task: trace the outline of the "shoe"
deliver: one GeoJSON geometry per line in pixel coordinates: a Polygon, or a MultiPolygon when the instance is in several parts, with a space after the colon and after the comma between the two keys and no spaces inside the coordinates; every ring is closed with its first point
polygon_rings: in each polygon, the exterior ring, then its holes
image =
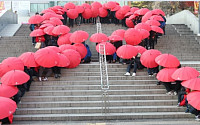
{"type": "Polygon", "coordinates": [[[47,81],[48,79],[46,76],[43,80],[43,81],[47,81]]]}
{"type": "Polygon", "coordinates": [[[111,61],[114,63],[116,63],[116,60],[111,61]]]}
{"type": "Polygon", "coordinates": [[[178,102],[177,107],[180,107],[180,103],[179,104],[178,102]]]}
{"type": "Polygon", "coordinates": [[[172,94],[177,95],[177,92],[176,91],[172,94]]]}
{"type": "Polygon", "coordinates": [[[195,115],[195,120],[198,121],[200,121],[200,116],[198,114],[196,117],[195,115]]]}
{"type": "Polygon", "coordinates": [[[39,79],[40,83],[42,80],[42,78],[40,76],[39,79]]]}
{"type": "Polygon", "coordinates": [[[170,92],[165,93],[168,95],[172,95],[174,94],[170,91],[170,92]]]}
{"type": "Polygon", "coordinates": [[[131,73],[127,72],[123,75],[128,76],[130,76],[130,74],[131,73]]]}
{"type": "Polygon", "coordinates": [[[189,113],[189,109],[187,108],[185,112],[185,113],[189,113]]]}
{"type": "Polygon", "coordinates": [[[156,85],[160,85],[160,81],[156,83],[158,84],[156,85]]]}
{"type": "Polygon", "coordinates": [[[136,76],[136,73],[133,73],[132,76],[136,76]]]}
{"type": "Polygon", "coordinates": [[[58,78],[58,74],[54,74],[56,75],[53,77],[58,78]]]}

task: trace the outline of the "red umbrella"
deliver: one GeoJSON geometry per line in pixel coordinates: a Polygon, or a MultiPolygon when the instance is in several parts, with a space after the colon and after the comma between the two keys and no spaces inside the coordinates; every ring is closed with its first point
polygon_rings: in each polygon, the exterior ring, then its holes
{"type": "Polygon", "coordinates": [[[128,18],[126,18],[126,23],[127,27],[132,28],[134,28],[134,23],[132,22],[133,21],[128,18]]]}
{"type": "Polygon", "coordinates": [[[71,19],[76,19],[79,15],[78,11],[75,9],[71,9],[67,11],[67,16],[71,19]]]}
{"type": "Polygon", "coordinates": [[[0,103],[1,101],[0,106],[0,119],[4,119],[4,118],[8,117],[14,113],[17,107],[16,103],[12,100],[8,98],[4,97],[0,97],[0,103]]]}
{"type": "Polygon", "coordinates": [[[56,23],[52,21],[48,20],[46,20],[41,23],[43,24],[53,24],[51,25],[56,26],[56,23]]]}
{"type": "Polygon", "coordinates": [[[157,64],[162,65],[160,66],[171,68],[175,68],[179,66],[180,65],[180,61],[177,59],[178,58],[173,55],[169,54],[162,54],[158,56],[158,58],[157,56],[155,60],[157,64]]]}
{"type": "Polygon", "coordinates": [[[160,15],[160,14],[164,16],[165,16],[165,13],[160,9],[156,9],[152,10],[153,14],[158,15],[160,15]]]}
{"type": "Polygon", "coordinates": [[[46,46],[48,47],[44,47],[50,49],[56,52],[56,53],[60,53],[62,51],[58,48],[60,47],[54,46],[46,46]]]}
{"type": "Polygon", "coordinates": [[[200,90],[200,78],[194,78],[186,81],[184,81],[180,84],[183,84],[181,85],[192,90],[200,90]]]}
{"type": "Polygon", "coordinates": [[[140,23],[136,25],[135,28],[136,29],[144,29],[148,31],[151,31],[151,26],[148,24],[144,23],[140,23]]]}
{"type": "Polygon", "coordinates": [[[87,40],[89,36],[89,34],[85,31],[80,30],[76,31],[73,33],[72,34],[70,37],[70,41],[73,43],[81,43],[87,40]]]}
{"type": "Polygon", "coordinates": [[[130,7],[131,6],[125,5],[120,8],[120,12],[125,15],[126,13],[130,11],[130,7]]]}
{"type": "Polygon", "coordinates": [[[92,13],[91,9],[85,9],[85,10],[82,14],[83,18],[88,19],[92,17],[92,13]]]}
{"type": "Polygon", "coordinates": [[[197,78],[199,76],[199,72],[195,69],[191,67],[183,67],[178,69],[172,74],[172,78],[176,80],[183,80],[181,81],[185,80],[188,80],[193,78],[197,78]]]}
{"type": "Polygon", "coordinates": [[[18,90],[18,88],[14,86],[9,86],[4,84],[0,84],[0,97],[5,97],[9,98],[12,97],[17,94],[18,90]]]}
{"type": "Polygon", "coordinates": [[[108,11],[102,7],[100,8],[99,9],[99,16],[102,17],[106,17],[108,15],[108,11]]]}
{"type": "Polygon", "coordinates": [[[60,46],[64,44],[71,44],[70,37],[72,33],[66,33],[68,34],[61,35],[58,39],[57,44],[60,46]]]}
{"type": "Polygon", "coordinates": [[[59,18],[55,17],[51,17],[50,20],[51,21],[52,21],[57,25],[63,25],[63,23],[59,18]]]}
{"type": "Polygon", "coordinates": [[[56,26],[52,32],[53,34],[58,35],[62,35],[68,33],[70,30],[71,29],[67,26],[63,25],[59,25],[57,26],[56,26]]]}
{"type": "Polygon", "coordinates": [[[115,31],[110,35],[112,36],[113,35],[117,35],[122,37],[123,39],[124,37],[124,35],[126,31],[123,29],[119,29],[115,31]]]}
{"type": "Polygon", "coordinates": [[[142,38],[142,35],[141,35],[139,30],[132,28],[130,28],[125,32],[124,37],[124,38],[127,44],[133,45],[137,45],[141,42],[142,38]]]}
{"type": "Polygon", "coordinates": [[[17,70],[12,70],[8,72],[2,76],[1,80],[2,84],[9,85],[20,85],[26,83],[30,78],[31,77],[24,72],[25,71],[17,70]]]}
{"type": "Polygon", "coordinates": [[[81,60],[82,59],[87,55],[87,48],[83,45],[85,44],[77,43],[72,46],[75,46],[77,53],[78,51],[81,56],[81,60]]]}
{"type": "Polygon", "coordinates": [[[59,59],[59,61],[57,65],[59,67],[66,67],[70,65],[70,61],[64,54],[58,53],[57,52],[59,59]]]}
{"type": "Polygon", "coordinates": [[[115,3],[117,2],[111,1],[110,1],[106,3],[105,6],[106,8],[110,9],[115,8],[117,4],[115,3]]]}
{"type": "Polygon", "coordinates": [[[157,26],[151,26],[152,31],[156,31],[155,32],[163,34],[164,33],[162,28],[161,28],[157,26]]]}
{"type": "Polygon", "coordinates": [[[149,26],[160,26],[160,23],[158,21],[154,20],[148,20],[144,23],[151,25],[149,26]]]}
{"type": "Polygon", "coordinates": [[[151,15],[150,20],[163,21],[165,20],[160,16],[156,15],[153,16],[152,17],[151,15]]]}
{"type": "Polygon", "coordinates": [[[69,9],[74,9],[75,8],[75,4],[71,2],[69,2],[65,4],[64,7],[64,8],[69,9]]]}
{"type": "Polygon", "coordinates": [[[64,19],[62,16],[54,13],[48,13],[50,12],[46,13],[43,15],[43,18],[46,20],[48,20],[52,17],[56,17],[60,19],[64,19]]]}
{"type": "Polygon", "coordinates": [[[49,35],[55,36],[53,35],[56,35],[51,32],[54,30],[54,26],[49,26],[47,27],[43,30],[44,32],[45,33],[49,35]]]}
{"type": "Polygon", "coordinates": [[[150,20],[150,18],[152,15],[153,14],[152,11],[148,11],[142,18],[142,22],[146,22],[149,18],[150,20]]]}
{"type": "Polygon", "coordinates": [[[199,100],[200,95],[200,91],[193,91],[195,92],[190,92],[187,96],[188,103],[194,107],[195,109],[200,110],[200,98],[199,100]]]}
{"type": "Polygon", "coordinates": [[[99,2],[96,1],[92,3],[91,6],[95,8],[101,8],[102,6],[103,5],[99,2]]]}
{"type": "Polygon", "coordinates": [[[22,54],[18,57],[18,58],[22,60],[24,64],[24,66],[31,67],[38,67],[38,65],[35,60],[34,55],[34,53],[32,52],[26,52],[22,54]]]}
{"type": "Polygon", "coordinates": [[[133,13],[140,15],[144,15],[150,10],[146,8],[142,8],[142,9],[137,10],[133,13]]]}
{"type": "Polygon", "coordinates": [[[139,8],[135,7],[133,7],[129,10],[133,13],[137,10],[139,10],[139,8]]]}
{"type": "Polygon", "coordinates": [[[84,3],[82,4],[83,8],[87,9],[91,9],[91,5],[87,3],[84,3]]]}
{"type": "Polygon", "coordinates": [[[148,31],[144,29],[138,29],[140,32],[142,36],[142,39],[148,38],[150,35],[149,31],[148,31]]]}
{"type": "Polygon", "coordinates": [[[140,60],[141,60],[142,65],[143,65],[148,68],[153,68],[158,66],[159,65],[155,62],[155,58],[160,55],[161,55],[161,52],[157,50],[152,49],[145,51],[141,56],[140,60]]]}
{"type": "Polygon", "coordinates": [[[42,29],[37,29],[35,30],[30,33],[31,38],[32,37],[42,36],[46,34],[44,32],[42,29]]]}
{"type": "Polygon", "coordinates": [[[57,53],[53,50],[48,48],[43,48],[41,49],[40,49],[36,51],[34,56],[36,61],[40,66],[49,68],[52,67],[56,66],[59,60],[57,53]]]}
{"type": "Polygon", "coordinates": [[[119,47],[116,52],[119,57],[125,59],[130,59],[136,56],[138,52],[138,50],[135,46],[129,45],[124,45],[120,47],[119,47]]]}
{"type": "Polygon", "coordinates": [[[96,8],[92,7],[91,9],[92,13],[92,17],[95,18],[99,16],[99,8],[96,8]]]}
{"type": "Polygon", "coordinates": [[[138,53],[143,54],[147,49],[142,46],[136,45],[138,46],[133,46],[136,47],[138,49],[138,53]]]}
{"type": "Polygon", "coordinates": [[[175,80],[170,76],[178,69],[176,68],[163,68],[165,69],[160,70],[157,75],[156,77],[159,81],[166,82],[174,82],[175,80]]]}
{"type": "Polygon", "coordinates": [[[102,33],[96,33],[92,35],[89,40],[92,42],[101,43],[99,42],[104,42],[108,41],[108,38],[106,34],[102,33]]]}
{"type": "Polygon", "coordinates": [[[75,50],[71,49],[68,49],[64,51],[63,50],[63,54],[70,60],[70,65],[66,68],[73,68],[77,67],[80,63],[81,61],[81,57],[79,53],[75,50]]]}
{"type": "Polygon", "coordinates": [[[122,41],[124,39],[120,36],[116,35],[112,35],[108,37],[110,41],[114,42],[118,41],[122,41]]]}
{"type": "Polygon", "coordinates": [[[16,57],[8,57],[8,58],[3,60],[1,64],[0,62],[0,77],[1,77],[7,72],[13,70],[22,70],[23,72],[24,68],[24,64],[22,60],[16,57]]]}
{"type": "Polygon", "coordinates": [[[30,25],[31,24],[40,24],[44,19],[42,16],[38,15],[33,15],[35,16],[31,16],[28,21],[30,25]]]}
{"type": "Polygon", "coordinates": [[[54,6],[49,9],[51,9],[55,11],[57,10],[64,9],[62,8],[64,7],[60,6],[56,5],[58,6],[54,6]]]}
{"type": "Polygon", "coordinates": [[[120,10],[116,11],[115,16],[115,17],[120,20],[124,19],[124,15],[126,14],[122,14],[122,12],[123,11],[120,10]]]}
{"type": "Polygon", "coordinates": [[[50,9],[46,9],[40,12],[44,14],[45,13],[51,12],[49,13],[56,13],[52,10],[50,9]]]}
{"type": "Polygon", "coordinates": [[[127,12],[124,16],[124,17],[128,17],[134,14],[133,12],[127,12]]]}
{"type": "Polygon", "coordinates": [[[109,10],[114,11],[118,11],[121,7],[118,5],[116,5],[116,7],[109,10]]]}
{"type": "Polygon", "coordinates": [[[130,20],[135,19],[136,15],[137,16],[139,15],[134,14],[132,15],[128,18],[130,20]]]}
{"type": "Polygon", "coordinates": [[[68,44],[64,44],[64,45],[59,46],[59,48],[62,52],[68,49],[71,49],[76,50],[76,47],[72,45],[68,44]]]}
{"type": "Polygon", "coordinates": [[[76,9],[78,13],[83,13],[84,11],[84,10],[83,6],[76,6],[75,9],[76,9]]]}
{"type": "Polygon", "coordinates": [[[105,55],[111,55],[115,53],[116,51],[116,49],[114,45],[108,42],[102,42],[98,44],[97,44],[96,48],[97,52],[101,53],[99,54],[104,54],[104,50],[103,49],[99,51],[100,47],[103,46],[101,47],[105,46],[105,55]]]}
{"type": "Polygon", "coordinates": [[[48,24],[43,24],[38,28],[43,29],[49,26],[55,26],[52,24],[50,24],[46,23],[48,24]]]}

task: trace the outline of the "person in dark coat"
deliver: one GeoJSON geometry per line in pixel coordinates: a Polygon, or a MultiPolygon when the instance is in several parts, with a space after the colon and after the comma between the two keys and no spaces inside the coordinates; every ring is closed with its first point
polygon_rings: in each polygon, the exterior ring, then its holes
{"type": "Polygon", "coordinates": [[[91,61],[91,56],[92,56],[89,46],[86,44],[84,44],[87,50],[87,53],[85,57],[83,58],[82,63],[90,63],[91,61]]]}
{"type": "Polygon", "coordinates": [[[193,105],[188,104],[188,108],[190,113],[195,115],[195,120],[200,121],[200,110],[198,110],[192,106],[193,105]]]}
{"type": "Polygon", "coordinates": [[[47,81],[49,76],[52,74],[52,69],[51,68],[47,68],[40,66],[39,71],[39,81],[43,81],[41,80],[46,81],[47,81]],[[42,80],[42,76],[44,75],[44,77],[42,80]]]}

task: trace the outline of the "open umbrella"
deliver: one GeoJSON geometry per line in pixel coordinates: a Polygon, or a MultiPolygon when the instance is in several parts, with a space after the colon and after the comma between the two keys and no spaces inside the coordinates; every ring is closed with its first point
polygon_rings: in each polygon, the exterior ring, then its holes
{"type": "Polygon", "coordinates": [[[25,71],[17,70],[12,70],[8,72],[2,76],[1,80],[2,84],[9,85],[20,85],[26,83],[30,78],[31,77],[24,72],[25,71]]]}
{"type": "Polygon", "coordinates": [[[40,24],[43,20],[44,22],[44,18],[42,16],[38,15],[33,15],[35,16],[31,16],[28,21],[30,25],[31,24],[40,24]]]}
{"type": "Polygon", "coordinates": [[[119,30],[115,30],[111,35],[112,36],[113,35],[117,35],[122,37],[123,39],[124,37],[124,35],[126,31],[123,29],[117,29],[119,30]]]}
{"type": "Polygon", "coordinates": [[[69,68],[73,68],[77,67],[80,63],[81,61],[81,57],[79,53],[80,52],[75,51],[77,50],[70,49],[68,49],[64,51],[63,50],[63,54],[69,59],[70,63],[70,65],[66,67],[69,68]]]}
{"type": "Polygon", "coordinates": [[[142,36],[139,30],[132,28],[130,28],[125,32],[124,37],[124,38],[127,44],[133,45],[137,45],[141,42],[142,38],[142,36]]]}
{"type": "Polygon", "coordinates": [[[75,9],[69,9],[67,12],[67,16],[71,19],[76,19],[79,15],[78,11],[75,9]]]}
{"type": "Polygon", "coordinates": [[[61,16],[63,15],[59,15],[54,13],[47,12],[49,13],[45,13],[43,16],[44,19],[47,20],[48,20],[52,17],[56,17],[60,19],[65,19],[61,16]]]}
{"type": "Polygon", "coordinates": [[[124,45],[120,47],[119,47],[116,52],[119,57],[125,59],[130,59],[136,56],[138,52],[138,50],[135,46],[129,45],[124,45]]]}
{"type": "Polygon", "coordinates": [[[51,13],[55,13],[53,10],[49,9],[44,9],[46,10],[41,10],[43,11],[39,12],[44,14],[50,12],[51,13]]]}
{"type": "Polygon", "coordinates": [[[48,47],[44,47],[50,49],[56,52],[56,53],[60,53],[62,51],[58,48],[60,47],[54,46],[46,46],[48,47]]]}
{"type": "Polygon", "coordinates": [[[108,15],[108,11],[102,7],[100,8],[99,9],[99,16],[102,17],[106,17],[108,15]]]}
{"type": "Polygon", "coordinates": [[[151,26],[151,30],[156,32],[159,33],[164,34],[164,33],[163,29],[157,26],[151,26]]]}
{"type": "Polygon", "coordinates": [[[141,35],[142,35],[142,39],[145,39],[149,37],[150,35],[149,31],[148,31],[144,29],[137,29],[139,30],[141,35]]]}
{"type": "Polygon", "coordinates": [[[127,12],[124,16],[124,17],[128,17],[134,14],[133,12],[127,12]]]}
{"type": "Polygon", "coordinates": [[[200,91],[193,91],[195,92],[190,92],[187,96],[188,103],[194,107],[195,109],[200,110],[200,98],[199,100],[200,95],[200,91]]]}
{"type": "Polygon", "coordinates": [[[95,8],[101,8],[102,6],[102,4],[100,2],[96,1],[92,3],[91,2],[91,6],[95,8]]]}
{"type": "Polygon", "coordinates": [[[152,15],[153,14],[152,11],[148,11],[142,18],[142,22],[146,22],[149,18],[150,20],[150,18],[152,15]]]}
{"type": "Polygon", "coordinates": [[[160,23],[158,21],[154,20],[148,20],[144,23],[151,25],[149,26],[160,26],[160,23]]]}
{"type": "Polygon", "coordinates": [[[76,47],[72,45],[68,44],[64,44],[64,45],[59,46],[59,48],[62,52],[68,49],[71,49],[76,50],[76,47]]]}
{"type": "Polygon", "coordinates": [[[92,17],[92,10],[90,9],[85,9],[85,10],[82,14],[82,15],[84,19],[88,19],[92,17]]]}
{"type": "Polygon", "coordinates": [[[16,103],[12,100],[8,98],[4,97],[0,97],[0,103],[1,101],[0,106],[0,119],[4,119],[4,118],[8,117],[14,113],[17,107],[16,103]]]}
{"type": "Polygon", "coordinates": [[[165,13],[160,9],[156,9],[152,10],[153,14],[158,15],[160,15],[160,14],[164,16],[165,16],[165,13]]]}
{"type": "Polygon", "coordinates": [[[117,4],[115,3],[117,2],[111,1],[110,1],[105,4],[106,8],[110,9],[115,8],[117,4]]]}
{"type": "Polygon", "coordinates": [[[163,21],[165,20],[160,16],[156,15],[153,16],[152,17],[151,15],[150,20],[163,21]]]}
{"type": "Polygon", "coordinates": [[[184,81],[180,84],[183,84],[181,85],[192,90],[199,90],[200,92],[200,78],[192,78],[194,79],[189,79],[191,80],[184,81]]]}
{"type": "Polygon", "coordinates": [[[91,5],[87,3],[84,3],[82,4],[83,8],[87,9],[91,9],[91,5]]]}
{"type": "Polygon", "coordinates": [[[51,17],[50,20],[51,21],[52,21],[57,25],[63,25],[63,23],[59,18],[55,17],[51,17]]]}
{"type": "Polygon", "coordinates": [[[114,42],[118,41],[122,41],[124,39],[120,36],[116,35],[112,35],[108,37],[110,41],[114,42]]]}
{"type": "Polygon", "coordinates": [[[116,5],[115,8],[110,9],[110,11],[118,11],[121,7],[122,6],[116,5]]]}
{"type": "Polygon", "coordinates": [[[72,33],[69,33],[59,36],[57,43],[60,47],[62,45],[65,44],[71,44],[73,42],[70,41],[70,37],[72,33]]]}
{"type": "Polygon", "coordinates": [[[44,32],[45,33],[49,35],[55,36],[53,35],[56,35],[51,32],[54,30],[54,26],[49,26],[47,27],[43,30],[44,32]]]}
{"type": "Polygon", "coordinates": [[[144,15],[150,10],[146,8],[142,8],[142,9],[137,10],[133,13],[140,15],[144,15]]]}
{"type": "Polygon", "coordinates": [[[102,33],[96,33],[92,35],[89,40],[92,42],[101,43],[99,42],[104,42],[108,41],[108,38],[106,34],[102,33]]]}
{"type": "Polygon", "coordinates": [[[68,33],[70,30],[71,29],[67,26],[63,25],[59,25],[57,26],[56,26],[52,32],[53,34],[58,35],[62,35],[68,33]]]}
{"type": "Polygon", "coordinates": [[[1,77],[7,72],[13,70],[22,70],[23,72],[24,68],[24,64],[22,60],[16,57],[8,57],[8,58],[3,60],[1,64],[0,62],[0,77],[1,77]]]}
{"type": "Polygon", "coordinates": [[[36,51],[34,56],[37,63],[38,64],[43,67],[44,67],[48,68],[53,67],[57,65],[59,58],[58,60],[58,56],[57,54],[54,50],[47,48],[43,48],[41,49],[40,49],[36,51]]]}
{"type": "Polygon", "coordinates": [[[160,70],[157,75],[156,77],[159,81],[166,82],[173,82],[176,80],[171,77],[173,73],[178,69],[176,68],[165,68],[161,70],[160,70]]]}
{"type": "Polygon", "coordinates": [[[51,24],[45,23],[47,24],[43,24],[38,28],[43,29],[49,26],[53,26],[55,25],[51,24]]]}
{"type": "Polygon", "coordinates": [[[9,98],[12,97],[17,94],[18,90],[18,88],[14,86],[9,86],[4,84],[0,84],[0,97],[5,97],[9,98]]]}
{"type": "Polygon", "coordinates": [[[143,54],[147,49],[142,46],[136,45],[138,46],[133,46],[136,47],[138,49],[138,53],[143,54]]]}
{"type": "Polygon", "coordinates": [[[87,40],[89,36],[89,34],[85,31],[79,30],[74,32],[73,32],[71,36],[70,37],[70,41],[73,43],[81,43],[87,40]]]}
{"type": "Polygon", "coordinates": [[[199,72],[195,69],[191,67],[183,67],[178,69],[172,74],[172,78],[176,80],[183,80],[181,81],[185,80],[188,80],[193,78],[197,78],[199,76],[199,72]]]}
{"type": "Polygon", "coordinates": [[[171,68],[175,68],[179,66],[180,65],[180,61],[177,59],[178,58],[173,55],[169,54],[162,54],[158,56],[158,58],[157,56],[155,60],[157,64],[162,65],[160,66],[171,68]]]}
{"type": "Polygon", "coordinates": [[[59,60],[57,65],[55,66],[62,67],[66,67],[70,65],[70,61],[69,60],[64,54],[58,53],[57,52],[59,60]]]}
{"type": "Polygon", "coordinates": [[[143,65],[148,68],[153,68],[158,66],[159,65],[155,62],[155,58],[160,55],[161,55],[161,52],[157,50],[153,49],[151,49],[146,51],[141,55],[141,56],[140,60],[142,64],[143,65]]]}
{"type": "Polygon", "coordinates": [[[140,23],[136,25],[135,28],[136,29],[144,29],[148,31],[151,31],[151,26],[148,24],[144,23],[140,23]]]}
{"type": "Polygon", "coordinates": [[[32,52],[26,52],[22,54],[18,57],[18,58],[22,60],[24,64],[24,66],[31,67],[38,67],[38,65],[35,60],[34,55],[34,53],[32,52]]]}
{"type": "Polygon", "coordinates": [[[138,16],[139,15],[134,14],[132,15],[127,19],[131,20],[135,19],[137,15],[138,16]]]}
{"type": "Polygon", "coordinates": [[[96,8],[92,7],[91,9],[92,13],[92,18],[95,18],[99,16],[99,8],[96,8]]]}
{"type": "Polygon", "coordinates": [[[114,45],[108,42],[102,42],[98,44],[97,43],[96,49],[98,53],[103,54],[104,54],[104,46],[105,48],[105,55],[111,55],[115,53],[116,51],[116,49],[114,45]],[[101,48],[102,46],[102,50],[101,48]],[[100,49],[100,50],[99,51],[99,49],[100,49]]]}
{"type": "Polygon", "coordinates": [[[81,56],[81,60],[82,59],[87,55],[87,48],[83,45],[85,44],[79,43],[77,43],[72,46],[75,46],[77,53],[78,51],[81,56]]]}
{"type": "Polygon", "coordinates": [[[139,10],[139,8],[135,7],[133,7],[129,10],[133,13],[137,10],[139,10]]]}
{"type": "MultiPolygon", "coordinates": [[[[130,11],[130,6],[126,5],[125,5],[120,8],[120,12],[125,15],[126,13],[130,11]]],[[[131,11],[131,13],[132,13],[132,12],[131,11]]]]}
{"type": "Polygon", "coordinates": [[[125,22],[127,26],[127,27],[132,28],[134,28],[134,24],[133,21],[128,18],[126,18],[126,22],[125,22]]]}
{"type": "Polygon", "coordinates": [[[54,26],[58,25],[54,22],[49,20],[46,20],[41,23],[43,24],[52,24],[54,26]]]}
{"type": "Polygon", "coordinates": [[[78,13],[83,13],[84,11],[84,10],[83,6],[76,6],[75,9],[76,9],[78,13]]]}
{"type": "Polygon", "coordinates": [[[37,29],[35,30],[30,33],[31,38],[32,37],[42,36],[46,34],[44,32],[42,29],[37,29]]]}
{"type": "Polygon", "coordinates": [[[120,20],[124,19],[125,14],[123,14],[123,12],[119,9],[117,12],[116,10],[115,17],[120,20]]]}
{"type": "Polygon", "coordinates": [[[64,6],[64,8],[69,9],[74,9],[75,8],[75,4],[71,2],[67,2],[64,6]]]}

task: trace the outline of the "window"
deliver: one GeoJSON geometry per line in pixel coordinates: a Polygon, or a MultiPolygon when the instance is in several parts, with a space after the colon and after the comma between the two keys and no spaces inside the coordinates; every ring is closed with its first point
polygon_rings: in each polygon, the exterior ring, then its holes
{"type": "Polygon", "coordinates": [[[49,4],[47,3],[31,3],[30,10],[30,11],[35,13],[36,12],[40,12],[45,9],[49,8],[49,4]]]}

